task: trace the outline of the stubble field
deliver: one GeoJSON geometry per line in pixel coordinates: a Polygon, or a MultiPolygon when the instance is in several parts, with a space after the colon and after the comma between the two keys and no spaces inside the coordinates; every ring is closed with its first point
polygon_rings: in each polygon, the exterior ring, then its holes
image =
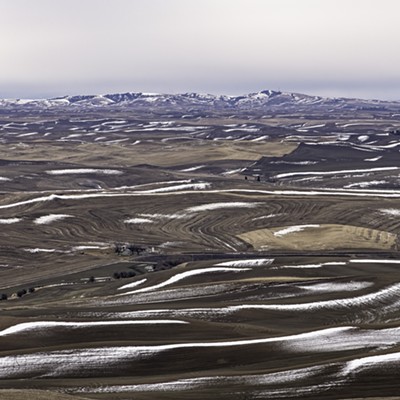
{"type": "Polygon", "coordinates": [[[0,293],[8,298],[0,302],[0,398],[67,399],[359,399],[397,399],[400,357],[399,270],[400,197],[398,155],[399,137],[392,133],[399,123],[388,117],[375,123],[373,119],[304,122],[296,117],[249,121],[224,119],[142,121],[127,115],[92,117],[39,118],[15,115],[1,121],[0,200],[0,293]]]}

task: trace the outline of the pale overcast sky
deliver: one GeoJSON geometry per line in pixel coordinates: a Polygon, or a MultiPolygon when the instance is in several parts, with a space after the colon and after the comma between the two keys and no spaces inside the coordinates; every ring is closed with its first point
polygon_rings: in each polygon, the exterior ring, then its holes
{"type": "Polygon", "coordinates": [[[0,97],[26,98],[78,94],[110,93],[128,91],[161,92],[173,93],[194,91],[218,94],[239,94],[269,89],[335,96],[347,96],[388,99],[400,99],[400,0],[0,0],[0,97]]]}

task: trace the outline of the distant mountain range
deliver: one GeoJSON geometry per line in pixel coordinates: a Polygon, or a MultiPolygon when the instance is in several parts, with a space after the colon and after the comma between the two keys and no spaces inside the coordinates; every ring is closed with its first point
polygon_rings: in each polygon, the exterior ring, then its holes
{"type": "Polygon", "coordinates": [[[140,111],[151,110],[160,113],[173,113],[195,115],[207,113],[272,113],[307,113],[322,112],[327,113],[335,111],[380,111],[400,112],[400,101],[367,100],[348,98],[328,98],[317,96],[269,90],[264,90],[259,92],[238,96],[201,94],[195,93],[171,94],[161,94],[134,92],[99,95],[85,95],[67,96],[48,99],[32,99],[0,100],[0,109],[5,110],[9,109],[20,110],[69,109],[70,111],[84,109],[121,109],[125,108],[140,111]]]}

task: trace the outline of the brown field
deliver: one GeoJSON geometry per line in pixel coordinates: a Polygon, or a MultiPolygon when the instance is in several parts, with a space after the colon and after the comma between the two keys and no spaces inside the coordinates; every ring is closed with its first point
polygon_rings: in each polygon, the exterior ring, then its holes
{"type": "MultiPolygon", "coordinates": [[[[397,153],[391,151],[395,138],[377,135],[370,151],[359,150],[360,143],[343,146],[343,139],[322,145],[329,133],[330,139],[339,135],[325,127],[303,140],[288,137],[299,132],[287,125],[303,124],[306,120],[286,117],[250,121],[264,126],[266,139],[260,140],[249,131],[234,133],[224,131],[227,124],[246,124],[246,118],[185,120],[178,128],[206,126],[209,131],[162,131],[129,132],[128,128],[97,132],[105,121],[94,119],[84,127],[61,121],[52,141],[46,135],[47,127],[26,141],[4,130],[0,164],[0,293],[8,296],[0,302],[0,399],[101,400],[304,399],[397,400],[400,356],[399,272],[400,194],[398,187],[397,153]],[[343,163],[332,162],[334,156],[343,155],[343,163]],[[281,178],[272,177],[283,173],[294,174],[281,178]]],[[[312,118],[306,123],[315,124],[320,120],[312,118]]]]}

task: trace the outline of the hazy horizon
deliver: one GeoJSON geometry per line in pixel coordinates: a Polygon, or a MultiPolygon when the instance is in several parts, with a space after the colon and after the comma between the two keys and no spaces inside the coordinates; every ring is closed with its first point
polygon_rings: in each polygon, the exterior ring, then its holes
{"type": "Polygon", "coordinates": [[[5,39],[0,44],[0,98],[48,98],[69,95],[136,92],[177,93],[193,92],[214,94],[239,95],[268,89],[332,97],[353,97],[367,99],[400,100],[400,53],[395,49],[400,47],[400,36],[397,31],[397,16],[400,12],[400,3],[396,0],[324,0],[201,0],[83,0],[35,0],[34,4],[28,0],[0,0],[0,12],[3,17],[0,32],[5,39]]]}

